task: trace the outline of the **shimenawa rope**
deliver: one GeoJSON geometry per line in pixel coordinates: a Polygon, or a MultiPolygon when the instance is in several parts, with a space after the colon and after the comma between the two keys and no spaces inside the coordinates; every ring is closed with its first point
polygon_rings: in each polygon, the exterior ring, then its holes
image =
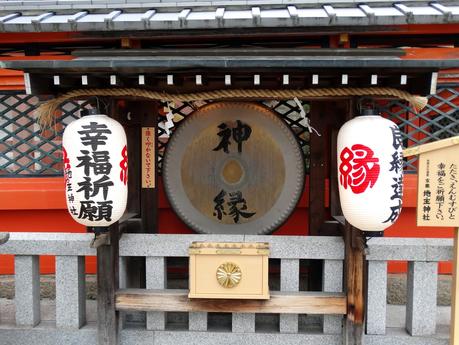
{"type": "Polygon", "coordinates": [[[55,119],[59,105],[68,100],[77,98],[94,96],[109,97],[121,97],[125,96],[136,97],[155,100],[178,101],[193,101],[238,98],[247,99],[265,98],[272,99],[312,98],[321,97],[329,97],[336,96],[340,97],[351,96],[384,96],[394,97],[408,101],[417,110],[423,109],[427,104],[427,97],[413,95],[407,92],[393,88],[379,88],[330,88],[308,89],[292,90],[294,89],[236,89],[205,91],[201,92],[176,94],[135,88],[99,89],[82,89],[71,91],[60,96],[45,102],[38,107],[36,111],[39,124],[44,128],[50,127],[53,123],[55,119]]]}

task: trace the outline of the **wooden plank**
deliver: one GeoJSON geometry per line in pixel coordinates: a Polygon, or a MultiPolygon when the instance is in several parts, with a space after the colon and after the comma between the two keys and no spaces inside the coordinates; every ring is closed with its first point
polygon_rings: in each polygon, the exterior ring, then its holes
{"type": "MultiPolygon", "coordinates": [[[[457,168],[459,165],[459,145],[453,144],[433,151],[425,152],[419,155],[418,168],[417,208],[416,223],[417,226],[436,227],[455,227],[459,226],[459,210],[456,206],[456,196],[459,192],[459,185],[457,182],[457,168]]],[[[459,143],[459,135],[457,138],[459,143]]]]}
{"type": "Polygon", "coordinates": [[[448,139],[439,140],[434,142],[408,148],[404,150],[403,151],[403,156],[405,157],[409,157],[411,156],[429,152],[446,148],[455,145],[459,144],[459,136],[454,136],[456,137],[446,138],[448,139]]]}
{"type": "Polygon", "coordinates": [[[156,156],[156,149],[155,145],[156,137],[156,127],[142,127],[141,132],[141,185],[142,189],[150,189],[155,188],[157,182],[155,178],[156,164],[155,160],[156,156]]]}
{"type": "Polygon", "coordinates": [[[204,299],[188,299],[188,291],[184,290],[154,290],[132,289],[125,289],[117,291],[116,298],[116,306],[117,310],[127,311],[202,312],[228,312],[245,313],[316,314],[335,314],[344,315],[346,312],[346,297],[341,293],[309,292],[272,292],[270,300],[204,299]]]}

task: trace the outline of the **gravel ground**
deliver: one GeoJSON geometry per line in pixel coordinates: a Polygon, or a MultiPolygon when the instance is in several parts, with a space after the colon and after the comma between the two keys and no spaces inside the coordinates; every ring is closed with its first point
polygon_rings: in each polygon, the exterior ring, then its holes
{"type": "MultiPolygon", "coordinates": [[[[390,274],[388,277],[388,291],[387,298],[388,304],[399,305],[406,304],[406,275],[402,274],[390,274]]],[[[451,279],[451,276],[447,275],[440,275],[438,281],[437,304],[441,306],[445,306],[450,305],[451,279]]],[[[40,290],[42,299],[55,299],[55,283],[53,275],[42,275],[40,278],[40,290]]],[[[0,276],[0,298],[10,299],[14,298],[14,276],[0,276]]],[[[96,299],[96,275],[86,275],[86,289],[87,299],[92,300],[96,299]]]]}
{"type": "MultiPolygon", "coordinates": [[[[388,277],[388,287],[387,300],[389,304],[400,305],[406,304],[406,298],[407,282],[405,274],[390,274],[388,277]]],[[[441,306],[447,306],[451,304],[451,284],[452,280],[450,275],[439,275],[437,285],[437,304],[441,306]]]]}
{"type": "MultiPolygon", "coordinates": [[[[41,299],[55,299],[55,280],[54,275],[40,275],[40,291],[41,299]]],[[[14,297],[14,276],[0,276],[0,298],[13,299],[14,297]]],[[[96,299],[96,275],[86,275],[86,295],[87,299],[92,300],[96,299]]]]}

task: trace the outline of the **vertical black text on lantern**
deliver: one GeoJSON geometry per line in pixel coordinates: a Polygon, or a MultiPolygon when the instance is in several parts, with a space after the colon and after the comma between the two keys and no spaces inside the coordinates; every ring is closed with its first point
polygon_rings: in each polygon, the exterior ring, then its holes
{"type": "Polygon", "coordinates": [[[81,130],[79,131],[81,144],[89,148],[86,150],[80,150],[81,156],[77,157],[79,163],[76,167],[84,170],[83,180],[77,181],[77,184],[80,188],[75,192],[83,194],[85,200],[80,202],[80,209],[78,215],[78,219],[86,219],[90,221],[98,221],[102,220],[111,221],[113,206],[113,201],[108,198],[109,190],[114,184],[110,177],[110,173],[112,169],[112,165],[110,161],[109,151],[103,149],[107,145],[108,135],[112,134],[111,130],[107,128],[106,124],[101,124],[92,120],[89,124],[81,126],[81,130]],[[90,199],[98,196],[101,191],[103,197],[103,201],[96,201],[90,199]]]}
{"type": "Polygon", "coordinates": [[[400,213],[402,204],[403,182],[403,177],[401,173],[403,168],[403,157],[401,149],[402,147],[402,138],[400,130],[397,126],[391,126],[393,140],[392,145],[395,151],[391,154],[392,159],[390,163],[390,167],[389,172],[393,171],[395,176],[392,178],[394,183],[391,186],[393,190],[393,194],[391,195],[390,200],[396,202],[396,204],[391,204],[394,206],[390,206],[390,216],[382,223],[388,223],[386,222],[394,223],[398,217],[400,213]]]}

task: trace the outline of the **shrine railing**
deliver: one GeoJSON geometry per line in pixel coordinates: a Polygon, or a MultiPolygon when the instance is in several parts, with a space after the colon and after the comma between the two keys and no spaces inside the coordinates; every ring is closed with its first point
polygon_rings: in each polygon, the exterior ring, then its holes
{"type": "Polygon", "coordinates": [[[453,256],[453,241],[449,239],[417,238],[373,238],[368,243],[366,259],[368,263],[368,288],[365,344],[389,344],[393,345],[400,344],[448,344],[448,328],[446,324],[440,325],[436,323],[439,313],[437,302],[438,267],[440,262],[451,261],[453,256]],[[387,320],[394,314],[394,310],[390,310],[387,303],[388,261],[408,261],[406,299],[406,312],[403,324],[388,325],[387,320]]]}
{"type": "MultiPolygon", "coordinates": [[[[120,331],[120,344],[210,344],[231,343],[266,344],[293,343],[334,345],[343,342],[343,316],[326,306],[330,298],[343,299],[343,273],[344,245],[341,238],[333,237],[185,235],[158,235],[124,234],[120,241],[120,288],[117,292],[116,307],[121,313],[120,331]],[[181,272],[179,266],[171,267],[170,263],[180,257],[186,259],[190,242],[198,240],[217,241],[261,241],[271,243],[270,266],[280,268],[278,284],[271,286],[272,299],[306,297],[317,300],[313,303],[306,303],[300,306],[287,303],[278,305],[268,303],[269,308],[257,310],[248,303],[244,310],[237,310],[239,303],[231,306],[230,313],[219,307],[219,303],[192,303],[187,298],[187,285],[174,278],[181,272]],[[321,260],[324,269],[322,291],[305,291],[305,260],[321,260]],[[134,257],[145,260],[146,286],[140,289],[129,286],[126,261],[134,257]],[[121,297],[135,293],[152,300],[159,296],[164,303],[132,305],[121,297]]],[[[13,302],[0,299],[0,340],[1,345],[25,344],[29,338],[42,345],[63,343],[97,345],[97,326],[87,307],[94,311],[94,302],[85,299],[85,256],[95,255],[95,250],[90,248],[91,234],[35,233],[11,233],[11,238],[6,244],[0,245],[0,264],[3,255],[15,255],[15,297],[13,302]],[[56,259],[56,283],[55,322],[44,316],[41,309],[39,255],[54,255],[56,259]]],[[[367,250],[368,276],[367,317],[364,344],[437,344],[448,344],[447,324],[437,325],[437,268],[439,262],[452,260],[452,241],[443,239],[374,238],[369,241],[367,250]],[[408,262],[406,320],[403,325],[393,327],[394,310],[387,303],[387,262],[391,260],[408,262]]]]}
{"type": "MultiPolygon", "coordinates": [[[[277,344],[282,343],[319,344],[335,345],[342,344],[342,327],[345,310],[345,298],[343,292],[343,273],[344,245],[341,238],[335,237],[258,236],[208,235],[158,235],[124,234],[120,241],[120,288],[117,292],[117,308],[121,313],[120,331],[120,344],[204,344],[227,343],[277,344]],[[215,302],[211,307],[206,306],[198,308],[182,296],[187,296],[187,289],[175,289],[168,274],[175,269],[168,266],[171,259],[188,258],[188,246],[195,240],[204,241],[258,241],[269,242],[271,249],[270,260],[276,260],[280,270],[278,284],[271,289],[272,302],[269,308],[260,308],[261,313],[253,306],[247,306],[239,312],[228,313],[215,302]],[[300,277],[308,269],[303,260],[319,260],[323,262],[324,277],[322,291],[306,291],[300,277]],[[159,310],[143,305],[136,308],[122,302],[122,296],[134,292],[147,296],[176,296],[175,305],[162,305],[159,310]],[[126,260],[131,257],[145,258],[146,289],[131,289],[127,283],[126,260]],[[146,311],[142,319],[142,314],[129,318],[129,314],[140,310],[146,311]],[[297,298],[302,299],[306,304],[294,305],[297,298]],[[294,301],[289,305],[274,302],[290,300],[294,301]],[[328,304],[333,300],[338,302],[338,307],[328,304]]],[[[15,318],[11,320],[11,311],[3,310],[0,300],[0,337],[2,345],[18,344],[24,339],[33,339],[43,345],[63,343],[68,344],[97,344],[97,328],[94,322],[87,322],[85,291],[84,257],[94,255],[96,251],[88,247],[93,235],[86,234],[29,233],[11,233],[11,239],[0,247],[0,255],[11,254],[15,256],[15,281],[16,293],[14,301],[15,318]],[[56,280],[55,323],[42,319],[40,309],[40,284],[39,255],[56,255],[56,280]]]]}

